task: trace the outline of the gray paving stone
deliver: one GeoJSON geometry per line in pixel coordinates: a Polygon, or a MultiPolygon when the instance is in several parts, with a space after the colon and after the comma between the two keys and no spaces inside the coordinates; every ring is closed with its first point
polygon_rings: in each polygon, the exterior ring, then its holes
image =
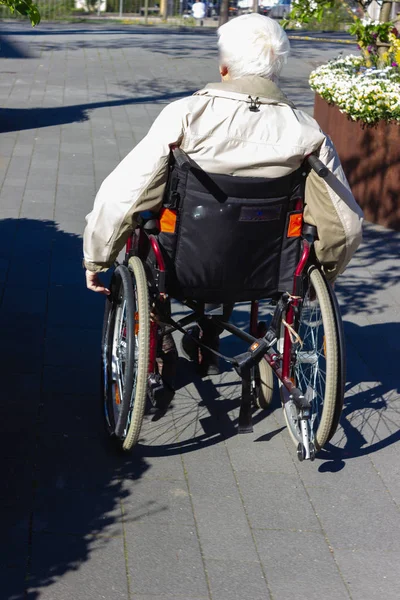
{"type": "MultiPolygon", "coordinates": [[[[0,207],[1,214],[1,218],[5,220],[15,220],[18,218],[20,211],[20,204],[17,205],[13,207],[3,208],[0,207]]],[[[0,243],[0,248],[1,246],[1,241],[0,243]]]]}
{"type": "Polygon", "coordinates": [[[67,394],[62,390],[54,390],[49,392],[42,392],[42,400],[38,422],[38,430],[41,435],[51,435],[55,434],[99,438],[104,428],[103,418],[100,409],[100,401],[95,389],[91,396],[89,393],[80,395],[79,390],[74,393],[67,394]]]}
{"type": "Polygon", "coordinates": [[[34,533],[51,533],[75,535],[84,535],[90,532],[90,536],[114,537],[122,535],[122,516],[119,498],[112,491],[98,491],[94,492],[63,489],[38,489],[35,498],[33,527],[34,533]]]}
{"type": "MultiPolygon", "coordinates": [[[[56,287],[50,289],[48,296],[48,310],[47,317],[49,326],[83,327],[89,329],[95,329],[97,332],[99,328],[98,322],[102,322],[102,318],[104,309],[104,298],[91,294],[84,288],[82,291],[82,286],[68,286],[65,285],[56,287]]],[[[80,255],[76,260],[80,260],[80,255]]]]}
{"type": "Polygon", "coordinates": [[[314,486],[321,487],[328,491],[329,488],[360,490],[368,493],[376,491],[382,492],[384,489],[383,484],[371,459],[369,456],[358,457],[357,460],[353,459],[347,459],[343,456],[342,460],[339,459],[331,461],[327,460],[319,463],[308,463],[301,467],[301,477],[306,486],[314,486]]]}
{"type": "Polygon", "coordinates": [[[2,591],[6,600],[24,600],[25,596],[25,575],[26,571],[25,567],[14,568],[0,567],[0,583],[2,591]]]}
{"type": "MultiPolygon", "coordinates": [[[[392,498],[400,507],[400,479],[399,466],[397,458],[397,448],[394,442],[388,445],[372,455],[371,459],[378,473],[392,498]]],[[[397,436],[393,435],[393,442],[397,436]]]]}
{"type": "Polygon", "coordinates": [[[312,505],[297,476],[277,473],[259,473],[254,477],[249,468],[249,472],[239,472],[237,476],[240,489],[242,493],[247,514],[252,527],[256,529],[271,529],[320,531],[320,525],[312,505]]]}
{"type": "Polygon", "coordinates": [[[104,538],[96,540],[86,540],[81,536],[55,535],[44,533],[38,533],[33,536],[32,549],[32,561],[31,576],[28,582],[28,594],[38,594],[42,600],[66,600],[72,597],[77,600],[85,600],[99,598],[99,594],[105,598],[120,598],[124,600],[129,598],[124,558],[123,542],[122,538],[104,538]]]}
{"type": "Polygon", "coordinates": [[[9,260],[5,258],[0,258],[0,282],[4,282],[7,276],[7,274],[9,267],[9,260]]]}
{"type": "MultiPolygon", "coordinates": [[[[4,371],[10,374],[14,378],[25,373],[33,373],[40,372],[42,366],[43,340],[38,334],[37,329],[32,331],[19,329],[17,326],[12,327],[12,320],[7,326],[3,326],[0,335],[0,341],[1,345],[0,352],[0,358],[4,371]],[[14,335],[11,334],[14,330],[14,335]],[[20,342],[23,338],[23,343],[20,342]]],[[[17,323],[19,323],[17,315],[17,323]]]]}
{"type": "MultiPolygon", "coordinates": [[[[58,201],[54,209],[54,219],[58,222],[64,221],[79,220],[83,223],[87,212],[87,206],[78,204],[71,205],[67,205],[58,201]]],[[[88,194],[89,197],[93,196],[93,193],[88,194]]]]}
{"type": "Polygon", "coordinates": [[[43,203],[39,201],[35,202],[31,202],[23,203],[20,210],[19,214],[20,218],[31,219],[44,219],[48,220],[53,219],[54,213],[54,205],[49,203],[43,203]]]}
{"type": "Polygon", "coordinates": [[[398,575],[398,570],[399,552],[388,552],[371,549],[360,549],[355,551],[349,550],[335,550],[335,559],[341,571],[349,589],[353,600],[379,600],[383,598],[390,600],[397,600],[400,594],[400,585],[398,575]]]}
{"type": "MultiPolygon", "coordinates": [[[[83,265],[82,264],[83,254],[83,249],[82,242],[81,238],[86,224],[85,220],[77,221],[67,217],[58,217],[55,223],[59,232],[66,235],[70,240],[75,240],[77,248],[76,250],[76,254],[80,253],[79,266],[83,265]]],[[[63,260],[64,254],[60,253],[55,256],[55,260],[63,260]]],[[[83,275],[80,271],[79,275],[77,272],[77,278],[81,281],[80,277],[83,275]]]]}
{"type": "Polygon", "coordinates": [[[60,173],[57,178],[57,182],[62,185],[68,185],[73,179],[73,185],[78,187],[89,188],[94,191],[94,181],[93,174],[84,174],[74,175],[71,178],[71,174],[60,173]]]}
{"type": "Polygon", "coordinates": [[[213,600],[242,600],[246,599],[257,600],[266,600],[271,598],[266,581],[259,563],[222,560],[216,560],[210,561],[206,560],[206,569],[210,584],[211,593],[213,600]]]}
{"type": "Polygon", "coordinates": [[[90,357],[95,356],[100,347],[101,337],[99,330],[86,330],[72,327],[66,328],[55,328],[49,327],[46,332],[44,364],[54,366],[68,366],[83,367],[89,363],[93,363],[90,357]]]}
{"type": "Polygon", "coordinates": [[[371,491],[338,488],[326,490],[322,488],[310,487],[308,491],[316,511],[322,523],[330,544],[335,549],[359,549],[359,548],[398,552],[400,543],[400,525],[398,517],[398,509],[386,491],[371,491]]]}
{"type": "Polygon", "coordinates": [[[20,288],[8,286],[5,291],[2,303],[2,310],[10,316],[17,314],[21,314],[25,313],[29,315],[44,315],[46,310],[46,290],[26,290],[26,288],[22,294],[20,288]]]}
{"type": "Polygon", "coordinates": [[[39,488],[50,490],[54,489],[85,490],[97,490],[108,494],[110,499],[109,505],[114,505],[115,498],[124,493],[121,480],[126,477],[133,479],[141,477],[148,467],[147,463],[139,457],[136,461],[127,460],[127,456],[116,453],[114,448],[107,441],[105,434],[99,431],[99,435],[95,437],[65,434],[43,435],[38,440],[36,481],[39,488]]]}
{"type": "Polygon", "coordinates": [[[91,362],[79,367],[54,366],[50,365],[45,366],[43,370],[43,391],[46,392],[73,394],[77,392],[77,386],[79,382],[79,394],[87,395],[100,394],[100,387],[99,364],[95,365],[91,362]]]}
{"type": "Polygon", "coordinates": [[[174,523],[166,524],[148,522],[144,525],[131,523],[125,525],[125,533],[127,545],[127,556],[128,570],[133,594],[162,595],[171,595],[193,597],[209,596],[202,562],[199,544],[194,527],[174,523]]]}
{"type": "Polygon", "coordinates": [[[171,594],[173,595],[167,594],[160,594],[162,595],[154,594],[149,595],[145,594],[132,594],[132,600],[209,600],[211,596],[198,596],[193,594],[187,595],[189,594],[171,594]]]}
{"type": "Polygon", "coordinates": [[[203,448],[201,452],[185,456],[184,463],[188,473],[189,487],[192,498],[197,525],[204,556],[208,559],[217,559],[223,556],[228,560],[257,561],[257,555],[244,511],[242,501],[224,448],[214,448],[203,448]]]}
{"type": "Polygon", "coordinates": [[[74,180],[76,176],[87,176],[92,177],[93,171],[93,164],[91,155],[85,154],[79,154],[75,154],[67,157],[64,153],[60,155],[59,168],[58,172],[59,176],[70,175],[70,179],[74,180]]]}
{"type": "Polygon", "coordinates": [[[8,165],[7,172],[8,176],[12,178],[17,177],[26,177],[29,170],[31,161],[31,156],[18,157],[13,157],[10,161],[8,165]]]}
{"type": "Polygon", "coordinates": [[[62,139],[60,149],[60,155],[72,155],[78,151],[81,154],[92,155],[93,150],[91,142],[82,140],[71,142],[64,141],[63,137],[62,139]]]}
{"type": "Polygon", "coordinates": [[[255,430],[253,435],[240,435],[234,436],[227,441],[227,446],[233,469],[238,472],[265,473],[269,472],[286,473],[292,475],[297,474],[294,464],[294,453],[292,448],[288,449],[282,434],[282,428],[278,426],[272,416],[259,411],[253,418],[253,423],[255,423],[255,430]],[[261,420],[256,424],[257,418],[261,420]]]}
{"type": "MultiPolygon", "coordinates": [[[[26,188],[23,199],[24,205],[31,203],[45,204],[54,205],[54,193],[52,189],[43,189],[37,190],[26,188]]],[[[47,177],[45,171],[40,172],[36,172],[35,176],[39,177],[39,176],[43,179],[47,177]]]]}
{"type": "Polygon", "coordinates": [[[79,268],[80,266],[77,260],[64,260],[56,258],[53,258],[51,265],[50,281],[52,285],[82,285],[85,281],[85,277],[84,270],[79,268]]]}
{"type": "Polygon", "coordinates": [[[14,177],[8,176],[5,180],[5,184],[7,184],[7,186],[19,188],[24,188],[26,184],[26,178],[19,175],[15,176],[12,176],[14,177]]]}
{"type": "Polygon", "coordinates": [[[55,152],[51,158],[47,158],[44,160],[42,154],[35,155],[34,153],[32,159],[30,166],[30,174],[33,173],[46,177],[46,174],[52,172],[56,171],[58,168],[58,154],[55,152]]]}
{"type": "Polygon", "coordinates": [[[128,492],[122,501],[124,517],[124,523],[138,523],[142,525],[159,523],[167,525],[172,524],[194,527],[195,525],[191,502],[186,483],[168,480],[162,478],[156,479],[151,477],[151,470],[145,480],[138,482],[134,482],[128,486],[124,485],[124,489],[128,492]]]}
{"type": "Polygon", "coordinates": [[[346,588],[332,554],[322,534],[300,531],[295,532],[281,531],[256,531],[255,535],[259,553],[263,564],[271,593],[274,600],[291,600],[295,597],[305,596],[311,600],[319,600],[323,598],[331,600],[347,600],[351,598],[346,588]]]}

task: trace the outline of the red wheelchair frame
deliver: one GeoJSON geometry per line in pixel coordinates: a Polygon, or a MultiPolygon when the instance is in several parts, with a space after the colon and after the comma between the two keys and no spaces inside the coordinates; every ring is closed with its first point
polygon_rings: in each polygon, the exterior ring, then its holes
{"type": "MultiPolygon", "coordinates": [[[[254,401],[254,374],[264,359],[280,381],[283,406],[291,405],[296,414],[296,435],[291,434],[293,439],[298,441],[297,452],[299,459],[314,459],[316,451],[331,438],[337,427],[343,405],[345,372],[345,359],[343,334],[339,308],[333,290],[326,282],[312,251],[313,243],[317,235],[316,227],[303,223],[301,235],[302,242],[299,260],[294,272],[292,290],[279,295],[271,322],[265,332],[259,322],[259,300],[251,300],[249,334],[215,314],[211,318],[218,327],[236,336],[249,345],[247,351],[232,358],[218,354],[232,365],[242,380],[242,394],[238,425],[238,433],[253,432],[252,417],[254,401]],[[305,295],[317,282],[324,289],[321,298],[326,298],[323,303],[330,314],[330,336],[335,338],[333,358],[335,369],[331,370],[337,378],[337,385],[328,402],[324,391],[323,405],[328,403],[329,414],[324,423],[323,443],[319,445],[317,437],[310,439],[313,425],[313,402],[318,392],[314,390],[310,397],[308,386],[304,392],[299,388],[300,384],[294,373],[294,365],[300,339],[296,332],[300,326],[305,295]],[[280,339],[281,349],[274,348],[280,339]]],[[[188,300],[180,301],[194,311],[177,321],[172,318],[168,292],[166,288],[167,269],[163,254],[152,228],[144,224],[137,228],[126,244],[125,267],[119,267],[128,272],[131,257],[137,257],[144,270],[150,300],[151,312],[149,331],[149,357],[148,368],[149,380],[157,369],[157,356],[160,340],[160,325],[162,324],[162,336],[176,330],[186,335],[185,327],[204,315],[203,304],[188,300]],[[148,262],[149,253],[152,257],[151,267],[148,262]]],[[[323,178],[327,175],[327,168],[315,157],[309,157],[310,166],[323,178]]],[[[314,350],[313,360],[319,361],[321,352],[314,350]]],[[[212,351],[199,340],[193,337],[193,342],[212,351]]],[[[324,329],[323,350],[325,354],[325,325],[322,319],[324,329]]],[[[297,205],[296,210],[302,210],[303,206],[297,205]]],[[[288,424],[288,416],[284,413],[288,424]]]]}

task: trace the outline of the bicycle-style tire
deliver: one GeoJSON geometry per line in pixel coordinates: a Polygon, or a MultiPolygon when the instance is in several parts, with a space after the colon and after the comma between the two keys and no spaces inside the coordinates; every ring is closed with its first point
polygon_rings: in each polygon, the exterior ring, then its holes
{"type": "Polygon", "coordinates": [[[133,275],[136,306],[136,312],[138,319],[134,325],[139,328],[136,333],[137,345],[137,357],[136,384],[135,395],[131,403],[130,421],[127,434],[123,444],[123,450],[130,450],[138,441],[145,411],[147,395],[149,360],[150,334],[150,316],[148,286],[146,275],[143,264],[139,258],[135,256],[130,258],[128,265],[133,275]]]}
{"type": "Polygon", "coordinates": [[[337,392],[334,415],[330,432],[328,436],[327,442],[332,438],[336,431],[338,426],[343,408],[344,402],[346,379],[346,348],[344,328],[339,304],[335,293],[331,285],[327,284],[327,288],[334,310],[338,348],[338,363],[339,367],[338,371],[337,392]]]}
{"type": "MultiPolygon", "coordinates": [[[[304,394],[309,394],[312,398],[310,439],[317,451],[323,447],[335,432],[343,404],[344,376],[342,372],[344,355],[340,348],[338,326],[341,322],[339,309],[332,299],[333,292],[322,273],[315,267],[311,267],[307,273],[306,291],[296,329],[303,346],[298,343],[290,375],[304,394]]],[[[289,393],[281,383],[280,390],[284,416],[290,435],[296,446],[302,441],[298,420],[298,411],[289,397],[289,393]]],[[[281,351],[284,328],[282,323],[279,348],[281,351]]]]}
{"type": "Polygon", "coordinates": [[[118,266],[113,275],[111,283],[111,296],[107,299],[103,325],[102,348],[102,391],[105,422],[107,431],[120,449],[129,450],[135,445],[139,437],[146,403],[149,348],[149,305],[146,276],[140,258],[130,259],[129,269],[122,265],[118,266]]]}

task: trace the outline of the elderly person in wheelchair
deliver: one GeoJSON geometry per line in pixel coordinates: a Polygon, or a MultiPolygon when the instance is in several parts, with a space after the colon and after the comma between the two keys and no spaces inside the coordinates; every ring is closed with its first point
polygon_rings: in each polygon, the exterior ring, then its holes
{"type": "MultiPolygon", "coordinates": [[[[105,294],[110,294],[98,274],[109,269],[146,211],[157,214],[159,221],[158,237],[166,262],[171,264],[167,293],[173,297],[193,298],[198,302],[224,304],[223,319],[228,320],[234,302],[265,297],[256,293],[262,288],[275,291],[277,297],[290,287],[299,255],[290,251],[299,239],[302,220],[319,231],[313,242],[314,257],[331,283],[342,273],[361,241],[362,213],[355,201],[332,143],[312,117],[296,108],[277,86],[278,77],[289,53],[289,40],[278,22],[258,14],[249,14],[230,21],[218,30],[220,82],[208,84],[193,95],[174,102],[164,108],[145,137],[104,181],[98,193],[84,233],[84,261],[88,289],[105,294]],[[306,158],[314,154],[330,172],[324,179],[307,166],[306,158]],[[206,195],[214,197],[214,205],[206,202],[206,195]],[[263,282],[257,279],[257,271],[263,272],[263,282]],[[252,271],[251,282],[246,275],[246,268],[252,271]],[[179,224],[179,241],[175,236],[179,224]],[[228,258],[229,264],[221,265],[228,258]]],[[[199,329],[190,331],[199,337],[203,345],[197,354],[204,375],[219,372],[213,350],[218,350],[218,336],[221,330],[206,313],[198,319],[199,329]]]]}

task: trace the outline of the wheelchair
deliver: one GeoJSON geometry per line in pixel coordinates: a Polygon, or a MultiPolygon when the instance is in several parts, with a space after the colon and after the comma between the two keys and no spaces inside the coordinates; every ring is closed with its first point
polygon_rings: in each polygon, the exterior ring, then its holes
{"type": "Polygon", "coordinates": [[[274,380],[278,381],[283,414],[299,460],[314,460],[316,453],[331,439],[337,428],[343,405],[345,380],[345,345],[340,311],[334,291],[327,281],[312,248],[318,232],[315,227],[303,222],[305,180],[312,167],[320,177],[328,177],[328,170],[316,156],[310,155],[296,172],[276,179],[253,178],[211,174],[204,171],[179,147],[171,149],[168,182],[160,214],[145,214],[126,245],[125,260],[116,266],[111,283],[111,294],[106,300],[102,339],[102,402],[107,432],[121,450],[130,450],[138,441],[147,402],[153,401],[164,388],[157,361],[163,338],[168,332],[179,331],[197,347],[207,348],[189,327],[201,319],[211,319],[220,328],[241,339],[248,349],[234,357],[221,356],[231,364],[243,382],[237,433],[251,433],[253,408],[268,409],[272,399],[274,380]],[[221,307],[238,302],[250,302],[249,331],[244,331],[225,319],[221,307]],[[268,325],[258,321],[260,300],[271,298],[274,312],[268,325]],[[190,312],[177,321],[172,317],[171,298],[187,306],[190,312]]]}

